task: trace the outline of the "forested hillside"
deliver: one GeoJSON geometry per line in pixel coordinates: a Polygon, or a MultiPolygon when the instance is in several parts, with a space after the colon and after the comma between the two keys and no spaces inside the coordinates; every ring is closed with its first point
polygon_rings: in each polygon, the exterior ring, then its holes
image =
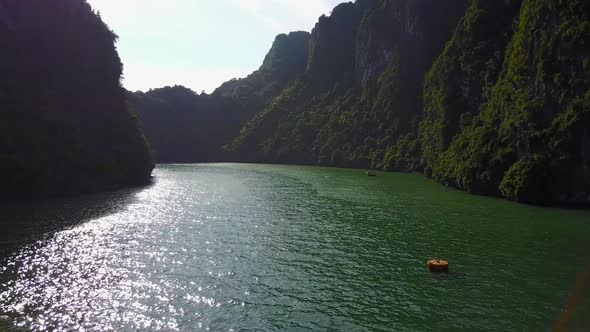
{"type": "Polygon", "coordinates": [[[271,99],[279,94],[285,87],[304,73],[307,65],[308,54],[309,32],[293,32],[277,36],[261,67],[246,78],[234,79],[223,84],[210,95],[204,94],[199,95],[185,87],[179,86],[160,88],[145,92],[128,93],[129,101],[141,118],[146,134],[151,139],[158,162],[193,162],[222,161],[231,159],[222,146],[230,143],[250,117],[264,108],[271,99]]]}
{"type": "Polygon", "coordinates": [[[360,1],[342,4],[335,8],[330,17],[321,17],[312,33],[310,60],[306,76],[287,89],[264,110],[256,115],[245,127],[231,146],[242,159],[252,155],[251,151],[256,151],[256,160],[279,162],[297,162],[392,169],[418,169],[418,147],[415,141],[422,108],[423,76],[440,53],[468,5],[468,1],[398,0],[394,1],[360,1]]]}
{"type": "Polygon", "coordinates": [[[0,115],[0,200],[82,193],[149,182],[153,164],[149,148],[135,117],[129,110],[120,81],[122,66],[114,45],[117,37],[84,0],[64,0],[56,1],[36,0],[18,1],[0,0],[0,38],[2,45],[0,56],[0,115]]]}
{"type": "Polygon", "coordinates": [[[260,97],[244,98],[236,98],[203,94],[199,95],[193,91],[182,86],[176,86],[156,89],[146,92],[128,93],[128,100],[141,117],[143,128],[150,140],[156,157],[158,161],[164,163],[209,162],[226,160],[227,156],[223,152],[222,143],[231,141],[233,134],[239,132],[241,126],[256,110],[264,107],[260,97]]]}
{"type": "MultiPolygon", "coordinates": [[[[232,97],[233,106],[219,99],[210,105],[186,110],[194,116],[193,124],[184,126],[200,131],[209,125],[224,134],[213,139],[196,139],[181,145],[180,150],[195,151],[194,146],[206,146],[221,152],[219,160],[330,165],[422,172],[440,182],[474,193],[502,196],[512,200],[533,203],[590,203],[590,2],[582,0],[359,0],[337,6],[330,15],[320,17],[306,46],[305,66],[301,63],[277,85],[244,83],[261,81],[259,71],[247,78],[226,83],[213,95],[199,98],[232,97]],[[221,120],[207,120],[211,113],[221,120]]],[[[192,155],[186,161],[202,161],[200,156],[192,155]]],[[[278,60],[275,67],[284,66],[278,60]]]]}

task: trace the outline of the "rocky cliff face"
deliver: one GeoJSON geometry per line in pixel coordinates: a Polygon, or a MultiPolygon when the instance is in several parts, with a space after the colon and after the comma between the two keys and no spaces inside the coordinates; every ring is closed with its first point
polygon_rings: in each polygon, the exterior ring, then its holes
{"type": "Polygon", "coordinates": [[[351,2],[338,5],[333,11],[330,16],[324,16],[320,17],[318,22],[313,30],[310,45],[310,53],[307,71],[310,82],[314,82],[314,89],[320,90],[332,87],[335,82],[349,83],[352,77],[352,68],[354,68],[355,54],[355,46],[356,42],[355,37],[362,14],[358,5],[351,2]]]}
{"type": "Polygon", "coordinates": [[[535,203],[584,203],[590,200],[589,93],[590,81],[590,2],[582,0],[359,0],[337,6],[330,16],[322,16],[311,33],[306,71],[289,82],[283,89],[254,111],[228,149],[233,160],[382,168],[386,170],[420,171],[440,182],[475,193],[502,196],[512,200],[535,203]]]}
{"type": "Polygon", "coordinates": [[[266,56],[259,70],[264,77],[264,81],[275,82],[283,87],[291,82],[298,77],[303,74],[307,67],[310,47],[310,33],[303,31],[298,31],[287,34],[281,34],[277,36],[270,50],[266,56]]]}
{"type": "Polygon", "coordinates": [[[0,37],[4,47],[0,55],[0,176],[0,200],[83,193],[149,182],[153,164],[149,147],[135,117],[128,109],[124,91],[120,85],[122,65],[115,47],[116,36],[93,11],[87,1],[79,0],[47,1],[41,0],[1,1],[0,6],[0,37]]]}
{"type": "Polygon", "coordinates": [[[585,1],[526,0],[522,4],[515,33],[506,48],[502,72],[497,82],[489,89],[488,101],[481,105],[481,113],[457,135],[434,169],[434,177],[440,181],[448,181],[468,191],[491,194],[500,194],[512,200],[535,203],[558,202],[581,202],[588,201],[589,188],[587,146],[590,79],[588,75],[590,26],[590,3],[585,1]]]}
{"type": "MultiPolygon", "coordinates": [[[[424,75],[434,60],[443,49],[453,30],[469,3],[465,1],[403,0],[367,0],[338,5],[329,17],[321,17],[312,34],[309,66],[304,78],[283,93],[279,99],[248,124],[234,143],[239,149],[243,142],[248,142],[247,150],[255,150],[263,161],[297,160],[329,159],[332,164],[364,166],[383,166],[386,148],[395,144],[398,138],[415,132],[422,110],[422,90],[424,75]],[[260,128],[265,128],[266,135],[260,135],[260,128]],[[268,128],[282,129],[269,132],[268,128]],[[288,142],[297,141],[293,146],[288,142]]],[[[399,165],[391,168],[403,168],[399,165]]]]}
{"type": "Polygon", "coordinates": [[[505,51],[514,33],[513,27],[517,19],[522,1],[505,2],[494,0],[480,0],[472,3],[459,23],[453,36],[442,53],[434,63],[425,78],[424,93],[424,118],[420,126],[420,137],[422,149],[422,161],[428,175],[438,161],[441,155],[448,147],[455,136],[466,126],[471,124],[475,116],[479,114],[482,104],[486,102],[491,88],[496,84],[503,66],[505,51]]]}
{"type": "Polygon", "coordinates": [[[313,32],[310,64],[305,78],[287,90],[245,127],[235,144],[239,150],[243,142],[248,142],[245,151],[255,151],[259,161],[286,162],[309,162],[316,160],[333,165],[368,166],[394,170],[422,171],[438,180],[472,192],[497,195],[524,202],[571,202],[587,200],[588,186],[587,106],[588,58],[588,3],[583,1],[519,0],[501,1],[361,0],[341,6],[329,17],[321,18],[313,32]],[[313,84],[320,79],[321,88],[313,84]]]}
{"type": "Polygon", "coordinates": [[[364,87],[374,84],[390,62],[395,52],[409,56],[405,65],[413,67],[409,71],[426,71],[431,65],[432,59],[438,55],[449,38],[451,32],[455,27],[459,19],[464,13],[469,4],[469,0],[447,1],[421,0],[399,0],[397,1],[377,1],[365,2],[363,20],[359,27],[356,37],[355,60],[355,78],[364,87]]]}
{"type": "Polygon", "coordinates": [[[262,104],[280,93],[285,87],[298,77],[304,73],[307,67],[309,53],[310,33],[302,31],[298,31],[287,34],[281,34],[277,36],[259,69],[246,77],[241,79],[234,79],[224,83],[212,93],[217,96],[252,99],[254,97],[260,97],[262,104]]]}
{"type": "MultiPolygon", "coordinates": [[[[389,137],[396,140],[403,135],[414,135],[422,114],[424,76],[438,55],[443,51],[445,44],[450,38],[457,23],[469,5],[468,1],[399,0],[395,1],[383,1],[366,12],[357,38],[359,42],[357,49],[357,76],[363,87],[373,97],[369,101],[370,106],[381,126],[390,129],[389,137]],[[368,41],[366,46],[362,41],[368,41]]],[[[385,167],[398,168],[408,166],[394,165],[385,165],[385,167]]]]}

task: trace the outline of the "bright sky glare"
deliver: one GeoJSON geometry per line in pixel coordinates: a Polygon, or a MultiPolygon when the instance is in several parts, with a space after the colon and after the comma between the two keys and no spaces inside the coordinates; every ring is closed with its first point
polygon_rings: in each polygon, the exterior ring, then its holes
{"type": "Polygon", "coordinates": [[[143,91],[168,85],[180,84],[199,92],[203,90],[210,93],[223,82],[235,77],[244,77],[258,68],[277,34],[300,30],[311,31],[319,16],[328,13],[343,0],[88,0],[94,9],[100,11],[101,17],[119,36],[117,47],[124,64],[124,86],[131,91],[143,91]]]}

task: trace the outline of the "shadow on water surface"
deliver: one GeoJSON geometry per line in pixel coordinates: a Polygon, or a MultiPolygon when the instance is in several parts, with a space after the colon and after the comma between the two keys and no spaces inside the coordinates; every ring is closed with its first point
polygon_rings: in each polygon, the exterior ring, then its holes
{"type": "Polygon", "coordinates": [[[27,244],[48,236],[67,228],[75,226],[94,219],[120,212],[137,200],[137,194],[153,185],[153,183],[147,186],[130,188],[107,192],[70,197],[12,203],[0,204],[0,258],[22,244],[27,244]]]}

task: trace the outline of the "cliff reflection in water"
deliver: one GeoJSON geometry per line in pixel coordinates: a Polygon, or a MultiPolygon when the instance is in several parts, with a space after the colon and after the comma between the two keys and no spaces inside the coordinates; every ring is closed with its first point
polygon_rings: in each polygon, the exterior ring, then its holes
{"type": "Polygon", "coordinates": [[[73,197],[5,204],[0,206],[0,255],[6,254],[20,245],[36,241],[41,238],[52,236],[56,232],[92,220],[120,212],[133,203],[137,201],[137,194],[149,187],[138,187],[123,190],[73,197]]]}

